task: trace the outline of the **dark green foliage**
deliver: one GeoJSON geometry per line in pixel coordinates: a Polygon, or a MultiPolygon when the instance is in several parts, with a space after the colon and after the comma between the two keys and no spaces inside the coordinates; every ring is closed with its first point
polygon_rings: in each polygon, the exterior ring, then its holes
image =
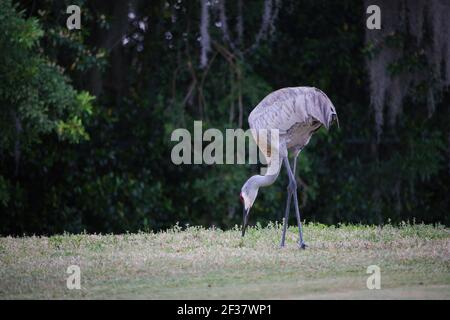
{"type": "MultiPolygon", "coordinates": [[[[383,223],[390,219],[395,222],[406,220],[449,223],[449,98],[446,91],[431,118],[423,110],[425,89],[418,87],[404,103],[404,114],[396,127],[385,131],[378,143],[375,138],[365,61],[376,53],[364,44],[365,19],[362,1],[283,0],[273,36],[261,43],[255,51],[241,56],[235,54],[223,40],[212,14],[210,30],[212,41],[208,69],[199,68],[200,49],[199,42],[200,5],[195,1],[166,1],[132,1],[137,19],[147,18],[145,32],[127,14],[129,9],[127,1],[75,1],[82,9],[82,30],[70,31],[65,27],[67,1],[23,1],[13,6],[9,1],[0,1],[0,106],[0,234],[82,232],[119,232],[165,228],[177,222],[230,227],[240,222],[242,210],[239,200],[240,188],[247,178],[258,171],[255,165],[200,165],[176,166],[170,162],[171,149],[175,143],[170,141],[171,132],[178,127],[192,128],[194,120],[203,120],[203,128],[237,128],[242,117],[242,126],[246,130],[248,113],[265,95],[278,88],[289,86],[316,86],[325,91],[337,108],[341,128],[333,127],[328,133],[321,129],[301,155],[298,166],[300,199],[304,219],[327,223],[348,222],[383,223]],[[123,34],[131,40],[122,46],[123,34]]],[[[284,170],[273,186],[261,190],[251,214],[251,223],[280,219],[285,203],[287,181],[284,170]]],[[[253,44],[261,20],[263,0],[244,4],[244,48],[253,44]]],[[[411,55],[390,66],[392,73],[427,67],[423,57],[411,55]]],[[[227,1],[229,27],[234,37],[237,11],[232,1],[227,1]]]]}
{"type": "Polygon", "coordinates": [[[0,189],[0,207],[2,211],[0,229],[3,233],[32,230],[47,222],[50,226],[53,221],[46,221],[45,211],[53,209],[46,202],[55,176],[51,176],[53,170],[58,170],[59,164],[67,156],[58,152],[68,143],[78,143],[89,139],[84,123],[92,113],[92,96],[85,92],[77,92],[69,83],[69,79],[63,74],[62,69],[47,57],[38,46],[39,40],[45,33],[35,18],[25,20],[22,13],[17,12],[18,8],[9,1],[1,1],[0,6],[0,52],[2,52],[0,67],[0,104],[2,108],[0,119],[2,133],[0,143],[1,162],[0,189]]]}

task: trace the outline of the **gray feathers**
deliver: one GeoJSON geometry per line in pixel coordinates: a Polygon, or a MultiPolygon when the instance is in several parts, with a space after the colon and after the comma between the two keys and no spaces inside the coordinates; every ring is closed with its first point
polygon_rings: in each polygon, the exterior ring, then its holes
{"type": "Polygon", "coordinates": [[[250,128],[256,131],[263,129],[269,130],[274,129],[279,130],[280,138],[280,144],[286,144],[287,149],[300,149],[307,145],[313,133],[323,125],[328,129],[333,122],[337,119],[337,114],[333,105],[327,96],[321,90],[311,87],[290,87],[277,90],[265,97],[254,109],[249,116],[249,122],[250,128]]]}

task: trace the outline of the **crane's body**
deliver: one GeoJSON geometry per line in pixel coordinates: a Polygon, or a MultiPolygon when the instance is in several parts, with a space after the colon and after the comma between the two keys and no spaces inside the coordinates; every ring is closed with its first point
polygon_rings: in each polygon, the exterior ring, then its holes
{"type": "Polygon", "coordinates": [[[275,129],[279,130],[280,145],[285,144],[288,150],[300,150],[309,143],[312,134],[316,131],[323,125],[328,129],[336,113],[334,106],[326,95],[320,90],[313,87],[290,87],[277,90],[266,96],[252,111],[249,116],[248,121],[251,129],[259,130],[260,129],[275,129]]]}
{"type": "MultiPolygon", "coordinates": [[[[284,246],[287,223],[291,200],[293,196],[295,206],[300,238],[300,247],[305,248],[302,237],[301,222],[297,198],[295,172],[297,158],[302,149],[308,144],[312,136],[322,125],[328,130],[332,123],[337,120],[337,113],[330,99],[319,89],[312,87],[290,87],[277,90],[266,96],[253,110],[249,116],[249,124],[257,143],[269,162],[272,156],[269,151],[278,152],[278,158],[283,160],[286,166],[289,179],[288,193],[281,246],[284,246]],[[262,147],[258,142],[258,134],[259,130],[277,130],[279,134],[279,143],[275,146],[269,137],[267,143],[270,147],[262,147]],[[289,152],[294,154],[293,171],[290,165],[288,159],[289,152]]],[[[247,224],[249,211],[256,198],[259,187],[266,186],[272,184],[278,176],[281,165],[280,161],[280,167],[275,175],[253,176],[243,185],[241,192],[241,198],[244,203],[243,236],[247,224]]]]}

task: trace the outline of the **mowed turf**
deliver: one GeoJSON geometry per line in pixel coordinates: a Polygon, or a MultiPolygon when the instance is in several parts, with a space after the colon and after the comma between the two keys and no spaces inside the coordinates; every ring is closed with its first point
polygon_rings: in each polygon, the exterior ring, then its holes
{"type": "Polygon", "coordinates": [[[297,246],[297,229],[293,227],[288,230],[286,247],[280,250],[281,225],[271,224],[265,227],[251,227],[243,240],[238,227],[228,231],[195,227],[181,228],[177,226],[164,232],[115,235],[69,234],[46,237],[0,237],[0,299],[115,299],[119,298],[142,299],[386,299],[450,299],[450,232],[445,227],[419,224],[404,224],[395,227],[390,225],[382,227],[358,225],[327,226],[319,224],[307,224],[303,229],[308,248],[300,251],[297,246]],[[81,272],[81,290],[69,290],[66,285],[67,269],[71,265],[79,265],[81,272]],[[378,265],[381,271],[381,290],[367,290],[366,281],[369,276],[366,272],[369,265],[378,265]]]}

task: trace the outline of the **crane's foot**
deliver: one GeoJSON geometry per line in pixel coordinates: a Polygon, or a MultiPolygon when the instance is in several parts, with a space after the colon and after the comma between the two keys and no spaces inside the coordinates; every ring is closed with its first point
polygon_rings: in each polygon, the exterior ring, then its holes
{"type": "Polygon", "coordinates": [[[300,249],[306,249],[307,245],[303,242],[298,244],[300,249]]]}

